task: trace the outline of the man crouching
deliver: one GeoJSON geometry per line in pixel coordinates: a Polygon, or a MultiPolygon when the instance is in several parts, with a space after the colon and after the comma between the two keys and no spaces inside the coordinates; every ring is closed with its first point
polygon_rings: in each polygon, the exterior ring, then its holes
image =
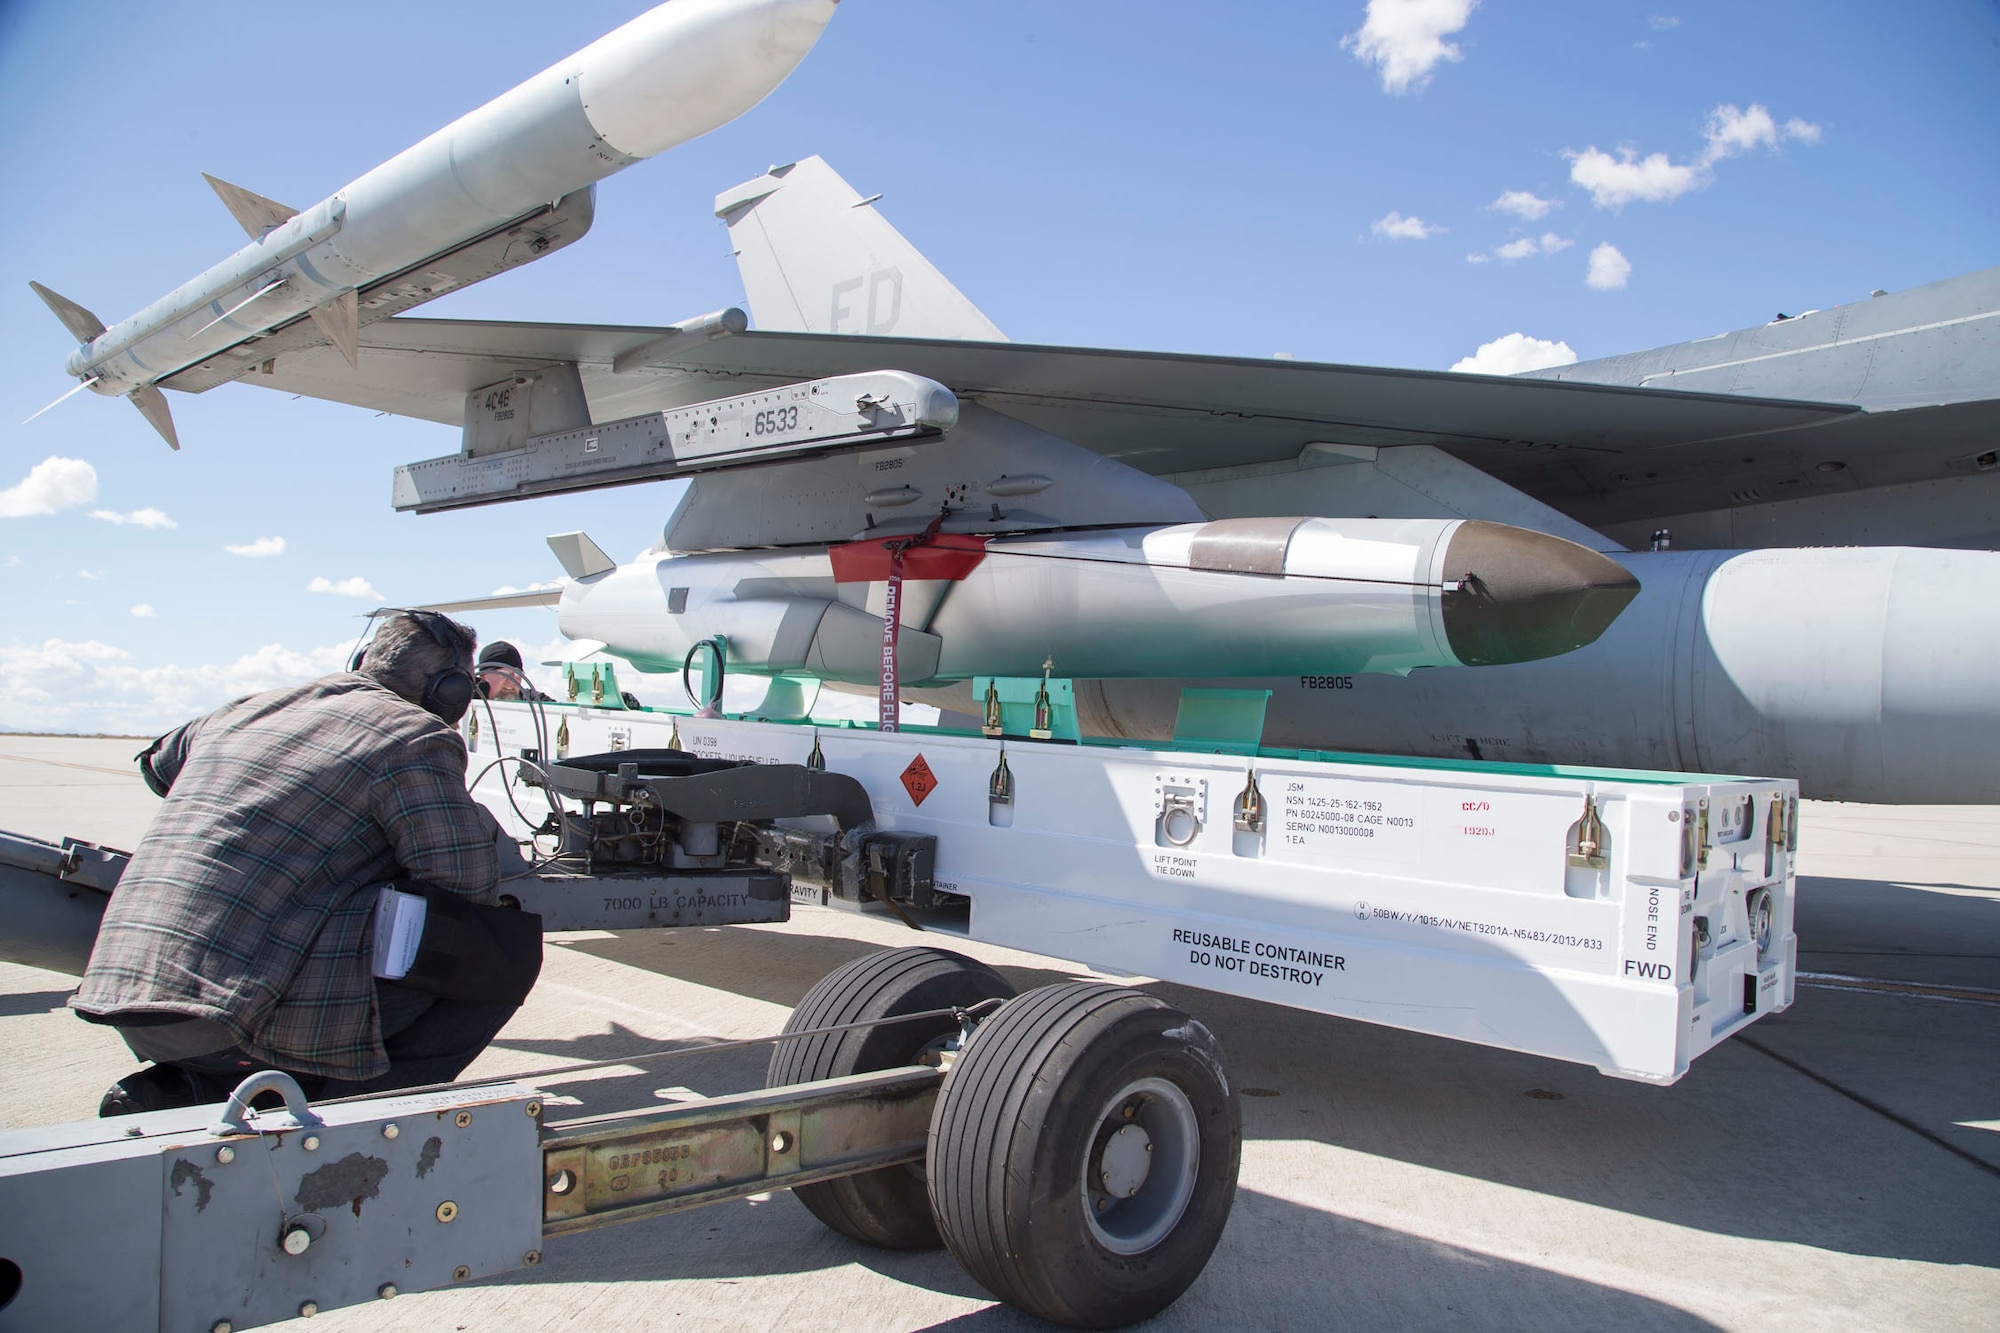
{"type": "Polygon", "coordinates": [[[373,928],[380,888],[393,881],[438,900],[492,903],[498,874],[494,822],[465,790],[466,750],[454,728],[474,694],[472,630],[433,612],[398,612],[385,619],[353,670],[235,702],[162,738],[140,761],[149,785],[166,798],[111,898],[73,1009],[89,1021],[116,1026],[137,1056],[155,1063],[112,1086],[99,1109],[106,1116],[221,1100],[244,1075],[267,1068],[291,1073],[314,1099],[451,1081],[488,1045],[526,993],[451,996],[376,976],[373,928]]]}

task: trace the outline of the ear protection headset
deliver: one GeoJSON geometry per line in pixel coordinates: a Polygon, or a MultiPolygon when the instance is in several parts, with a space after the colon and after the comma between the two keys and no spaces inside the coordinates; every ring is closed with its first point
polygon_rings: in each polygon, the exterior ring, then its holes
{"type": "MultiPolygon", "coordinates": [[[[437,612],[418,610],[404,610],[396,613],[409,617],[452,657],[453,665],[431,675],[425,685],[419,705],[441,719],[455,724],[463,715],[477,691],[477,683],[472,673],[456,663],[472,658],[473,646],[450,620],[437,612]]],[[[348,670],[358,670],[365,657],[365,648],[354,653],[348,670]]]]}

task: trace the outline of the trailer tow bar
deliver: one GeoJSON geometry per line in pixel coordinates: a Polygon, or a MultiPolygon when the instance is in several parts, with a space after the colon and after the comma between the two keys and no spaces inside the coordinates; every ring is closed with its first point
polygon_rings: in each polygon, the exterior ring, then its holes
{"type": "Polygon", "coordinates": [[[914,1066],[716,1098],[633,1119],[613,1116],[551,1125],[543,1141],[542,1234],[556,1236],[924,1159],[927,1131],[944,1071],[936,1067],[914,1066]]]}
{"type": "MultiPolygon", "coordinates": [[[[226,1107],[199,1107],[0,1133],[0,1327],[118,1327],[226,1333],[542,1264],[544,1240],[783,1188],[816,1188],[924,1167],[916,1196],[959,1261],[1000,1299],[1057,1321],[1102,1326],[1139,1320],[1170,1304],[1200,1272],[1227,1219],[1240,1153],[1240,1118],[1213,1039],[1199,1022],[1149,994],[1095,983],[1069,983],[1009,998],[852,1017],[763,1037],[568,1066],[530,1077],[552,1084],[585,1070],[756,1044],[798,1050],[914,1025],[897,1064],[676,1105],[547,1123],[547,1094],[524,1080],[452,1085],[309,1104],[291,1077],[266,1071],[243,1081],[226,1107]],[[1181,1127],[1167,1167],[1110,1145],[1171,1121],[1181,1127]],[[1009,1245],[980,1215],[1018,1217],[1044,1247],[1009,1245]],[[1146,1226],[1143,1253],[1119,1246],[1121,1208],[1146,1226]],[[1009,1181],[1073,1181],[1032,1196],[1009,1181]],[[1089,1115],[1047,1104],[1059,1086],[1089,1115]],[[282,1094],[283,1109],[250,1110],[262,1092],[282,1094]]],[[[905,956],[930,983],[991,970],[943,950],[913,948],[856,960],[890,976],[905,956]]]]}

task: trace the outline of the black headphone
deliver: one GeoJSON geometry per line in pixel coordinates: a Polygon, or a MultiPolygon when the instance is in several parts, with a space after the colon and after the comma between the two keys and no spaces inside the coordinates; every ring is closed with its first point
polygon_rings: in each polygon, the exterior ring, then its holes
{"type": "MultiPolygon", "coordinates": [[[[435,611],[398,609],[392,613],[408,616],[454,659],[454,664],[429,676],[419,705],[439,718],[453,723],[464,714],[477,691],[477,683],[472,673],[455,662],[472,657],[473,646],[454,623],[435,611]]],[[[359,670],[365,657],[365,647],[355,653],[349,665],[350,672],[359,670]]]]}

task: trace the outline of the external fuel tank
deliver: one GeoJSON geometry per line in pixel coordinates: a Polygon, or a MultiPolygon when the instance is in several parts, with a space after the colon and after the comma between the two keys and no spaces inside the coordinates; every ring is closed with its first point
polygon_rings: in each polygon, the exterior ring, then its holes
{"type": "MultiPolygon", "coordinates": [[[[1253,682],[1273,690],[1264,741],[1277,746],[1505,761],[1796,777],[1810,798],[1903,804],[2000,803],[2000,595],[2000,552],[1859,546],[1854,548],[1635,553],[1618,557],[1638,578],[1643,590],[1595,643],[1567,655],[1473,672],[1414,671],[1406,678],[1317,671],[1253,682]]],[[[1091,734],[1153,740],[1171,734],[1180,685],[1252,681],[1106,681],[1077,684],[1079,719],[1091,734]]]]}

